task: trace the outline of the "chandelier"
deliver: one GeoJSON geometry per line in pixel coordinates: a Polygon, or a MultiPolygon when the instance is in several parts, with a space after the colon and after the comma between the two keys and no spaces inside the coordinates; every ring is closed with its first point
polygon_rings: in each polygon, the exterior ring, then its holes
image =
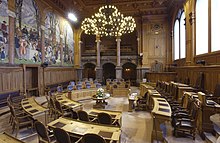
{"type": "Polygon", "coordinates": [[[83,20],[81,28],[84,30],[85,34],[95,35],[106,36],[120,36],[126,33],[130,33],[133,32],[136,25],[134,18],[130,16],[125,16],[119,12],[117,8],[115,6],[111,5],[107,5],[100,7],[98,12],[91,16],[91,18],[86,18],[83,20]]]}

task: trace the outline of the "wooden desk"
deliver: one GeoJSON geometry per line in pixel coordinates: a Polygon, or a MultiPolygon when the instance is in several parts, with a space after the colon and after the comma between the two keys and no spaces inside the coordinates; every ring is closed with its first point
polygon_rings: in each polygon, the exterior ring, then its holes
{"type": "Polygon", "coordinates": [[[56,95],[55,93],[56,99],[60,104],[68,107],[69,108],[76,110],[81,110],[82,108],[82,104],[73,100],[72,100],[68,98],[67,99],[68,93],[57,93],[56,95]]]}
{"type": "Polygon", "coordinates": [[[153,86],[145,84],[140,84],[140,95],[143,96],[145,95],[148,90],[148,89],[152,89],[153,91],[154,87],[153,86]]]}
{"type": "Polygon", "coordinates": [[[181,102],[184,92],[186,91],[191,92],[189,91],[193,91],[196,89],[191,87],[187,86],[189,87],[185,86],[179,86],[177,87],[178,91],[178,95],[177,98],[178,100],[176,101],[181,102]]]}
{"type": "Polygon", "coordinates": [[[54,128],[58,127],[63,129],[69,133],[71,135],[80,137],[88,133],[92,133],[101,135],[104,139],[108,140],[112,140],[118,143],[120,143],[120,137],[121,131],[119,127],[113,126],[102,125],[89,122],[85,122],[77,120],[73,120],[65,118],[60,117],[60,118],[56,120],[49,123],[48,125],[50,128],[54,128]]]}
{"type": "Polygon", "coordinates": [[[127,97],[130,92],[129,88],[113,88],[112,91],[112,96],[115,96],[113,97],[118,96],[123,96],[127,97]]]}
{"type": "Polygon", "coordinates": [[[92,88],[88,89],[84,89],[78,90],[73,90],[71,94],[71,98],[69,99],[76,101],[87,99],[91,99],[93,95],[95,95],[97,91],[97,88],[92,88]]]}
{"type": "Polygon", "coordinates": [[[26,143],[22,141],[17,139],[17,138],[14,137],[4,132],[5,133],[0,134],[0,143],[26,143]]]}
{"type": "Polygon", "coordinates": [[[154,107],[151,113],[153,117],[153,124],[154,122],[153,127],[153,129],[151,139],[153,143],[154,138],[155,139],[158,140],[163,141],[165,140],[163,136],[163,132],[160,127],[161,124],[165,124],[166,121],[170,121],[171,119],[171,108],[168,102],[163,98],[160,98],[156,97],[154,98],[153,99],[154,103],[154,107]]]}
{"type": "Polygon", "coordinates": [[[153,102],[153,98],[156,97],[161,97],[161,95],[157,90],[153,89],[148,89],[147,93],[148,91],[148,94],[146,103],[148,108],[148,109],[152,110],[153,108],[153,104],[154,106],[153,102]]]}
{"type": "Polygon", "coordinates": [[[113,117],[111,118],[117,120],[121,127],[122,125],[122,112],[118,111],[106,110],[104,110],[93,109],[88,112],[89,116],[96,117],[97,117],[98,113],[103,113],[101,112],[107,113],[113,117]]]}
{"type": "Polygon", "coordinates": [[[134,102],[138,100],[137,93],[132,93],[128,95],[129,107],[128,111],[131,112],[133,111],[135,104],[134,106],[134,102]]]}
{"type": "Polygon", "coordinates": [[[45,125],[47,122],[47,111],[48,111],[50,110],[42,106],[37,103],[34,97],[31,97],[29,98],[22,99],[21,104],[21,105],[25,112],[26,112],[30,115],[35,119],[39,119],[39,115],[40,116],[43,114],[45,114],[45,125]]]}

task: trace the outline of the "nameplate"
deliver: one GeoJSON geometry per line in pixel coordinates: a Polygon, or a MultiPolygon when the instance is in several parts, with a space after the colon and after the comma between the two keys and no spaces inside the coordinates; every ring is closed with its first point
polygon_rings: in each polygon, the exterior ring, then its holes
{"type": "Polygon", "coordinates": [[[169,114],[170,110],[170,109],[159,108],[159,111],[166,112],[168,112],[169,114]]]}
{"type": "Polygon", "coordinates": [[[106,138],[111,138],[113,133],[111,132],[100,131],[98,134],[103,137],[106,138]]]}
{"type": "Polygon", "coordinates": [[[52,126],[58,127],[56,128],[61,128],[66,125],[66,124],[59,122],[56,123],[52,126]]]}

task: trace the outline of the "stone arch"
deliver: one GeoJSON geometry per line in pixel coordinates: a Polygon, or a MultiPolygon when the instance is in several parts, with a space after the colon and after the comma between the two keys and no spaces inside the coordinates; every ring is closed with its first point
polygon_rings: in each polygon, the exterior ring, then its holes
{"type": "Polygon", "coordinates": [[[104,84],[106,80],[107,79],[111,78],[109,79],[115,79],[116,78],[116,74],[115,67],[116,67],[114,63],[112,62],[106,62],[106,63],[102,65],[103,73],[103,80],[104,84]]]}
{"type": "Polygon", "coordinates": [[[130,80],[131,84],[131,85],[135,85],[136,83],[137,77],[137,73],[136,71],[137,65],[131,62],[126,62],[126,63],[122,65],[122,78],[125,80],[130,80]]]}
{"type": "Polygon", "coordinates": [[[83,78],[89,78],[87,79],[91,78],[95,79],[96,77],[96,70],[95,69],[96,65],[94,63],[88,62],[89,63],[85,63],[83,66],[84,70],[83,71],[83,78]]]}

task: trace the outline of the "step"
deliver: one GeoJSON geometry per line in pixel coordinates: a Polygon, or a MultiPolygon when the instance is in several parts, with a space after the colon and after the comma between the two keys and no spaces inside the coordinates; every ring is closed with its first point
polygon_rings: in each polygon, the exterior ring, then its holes
{"type": "Polygon", "coordinates": [[[212,133],[210,133],[204,132],[205,137],[205,141],[208,143],[216,143],[217,139],[212,133]]]}
{"type": "Polygon", "coordinates": [[[220,127],[215,124],[214,125],[214,129],[216,133],[216,137],[217,139],[220,135],[220,127]]]}
{"type": "Polygon", "coordinates": [[[1,107],[0,110],[0,116],[1,116],[10,112],[9,107],[7,106],[3,107],[1,107]]]}

